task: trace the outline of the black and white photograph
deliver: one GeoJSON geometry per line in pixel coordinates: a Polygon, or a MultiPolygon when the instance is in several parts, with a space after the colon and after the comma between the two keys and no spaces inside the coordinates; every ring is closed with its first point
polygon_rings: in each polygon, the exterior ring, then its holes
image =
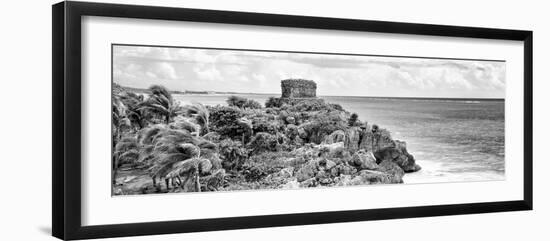
{"type": "Polygon", "coordinates": [[[550,71],[546,71],[550,57],[550,20],[545,1],[439,1],[435,0],[341,1],[292,0],[288,1],[220,0],[159,1],[155,0],[26,0],[5,2],[2,14],[2,128],[2,195],[0,240],[102,240],[171,241],[190,240],[213,241],[283,241],[404,240],[409,241],[540,240],[547,236],[550,211],[548,144],[550,129],[550,71]]]}
{"type": "Polygon", "coordinates": [[[168,193],[246,191],[276,189],[333,188],[362,185],[398,185],[440,183],[501,181],[506,179],[505,160],[505,109],[506,61],[485,59],[434,58],[427,56],[390,56],[347,53],[326,53],[144,45],[112,44],[112,196],[168,193]]]}

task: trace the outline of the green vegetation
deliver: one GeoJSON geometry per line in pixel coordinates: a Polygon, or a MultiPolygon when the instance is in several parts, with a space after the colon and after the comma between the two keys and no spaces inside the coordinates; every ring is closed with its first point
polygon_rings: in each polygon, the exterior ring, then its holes
{"type": "Polygon", "coordinates": [[[262,108],[262,105],[258,102],[254,100],[241,97],[237,96],[230,96],[226,101],[229,106],[232,106],[243,109],[258,109],[262,108]]]}
{"type": "Polygon", "coordinates": [[[144,94],[117,86],[113,89],[112,104],[113,152],[112,161],[113,195],[120,195],[165,192],[189,192],[311,187],[322,186],[338,186],[383,183],[400,183],[403,173],[420,170],[413,156],[407,152],[405,142],[392,140],[389,131],[359,120],[359,115],[345,111],[339,104],[326,103],[323,99],[315,98],[292,99],[288,98],[270,98],[263,107],[257,101],[236,96],[227,98],[227,105],[206,106],[199,103],[182,105],[173,99],[171,92],[162,86],[154,85],[144,94]]]}

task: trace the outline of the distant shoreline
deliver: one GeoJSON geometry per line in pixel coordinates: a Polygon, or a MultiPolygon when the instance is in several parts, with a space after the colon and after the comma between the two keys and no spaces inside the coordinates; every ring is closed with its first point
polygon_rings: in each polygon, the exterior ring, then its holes
{"type": "MultiPolygon", "coordinates": [[[[351,98],[361,98],[387,100],[395,99],[402,100],[418,100],[431,101],[429,100],[438,101],[485,101],[498,102],[505,101],[505,98],[463,98],[441,97],[405,97],[371,96],[349,96],[327,95],[320,95],[319,98],[327,97],[331,97],[336,98],[340,97],[351,98]]],[[[272,93],[256,93],[234,92],[207,91],[196,91],[187,90],[183,91],[170,91],[174,94],[181,95],[190,95],[205,96],[228,95],[252,95],[273,96],[280,97],[280,94],[272,93]]],[[[145,93],[149,93],[148,89],[137,88],[133,87],[121,86],[122,88],[136,92],[145,93]]]]}

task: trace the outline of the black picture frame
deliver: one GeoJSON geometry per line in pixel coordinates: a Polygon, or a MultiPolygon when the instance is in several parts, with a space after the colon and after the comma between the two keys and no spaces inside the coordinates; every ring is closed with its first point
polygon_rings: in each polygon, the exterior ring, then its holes
{"type": "Polygon", "coordinates": [[[498,29],[360,20],[223,11],[97,3],[83,2],[61,2],[52,6],[53,39],[52,44],[52,90],[53,94],[52,157],[52,230],[53,236],[64,240],[176,233],[299,225],[435,216],[527,210],[533,209],[532,168],[532,73],[533,35],[532,31],[498,29]],[[91,226],[82,226],[81,221],[81,87],[81,20],[82,16],[94,16],[220,23],[336,30],[342,30],[434,36],[465,37],[470,38],[523,41],[524,47],[524,171],[523,199],[498,202],[470,203],[465,204],[359,210],[346,210],[330,212],[304,213],[190,220],[154,222],[122,224],[91,226]]]}

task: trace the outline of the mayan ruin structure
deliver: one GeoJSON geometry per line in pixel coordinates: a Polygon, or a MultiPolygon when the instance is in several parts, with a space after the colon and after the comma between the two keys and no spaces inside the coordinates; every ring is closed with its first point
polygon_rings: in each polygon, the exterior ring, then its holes
{"type": "Polygon", "coordinates": [[[317,86],[315,82],[311,80],[301,79],[286,79],[281,81],[282,94],[281,98],[316,98],[316,92],[317,86]]]}

